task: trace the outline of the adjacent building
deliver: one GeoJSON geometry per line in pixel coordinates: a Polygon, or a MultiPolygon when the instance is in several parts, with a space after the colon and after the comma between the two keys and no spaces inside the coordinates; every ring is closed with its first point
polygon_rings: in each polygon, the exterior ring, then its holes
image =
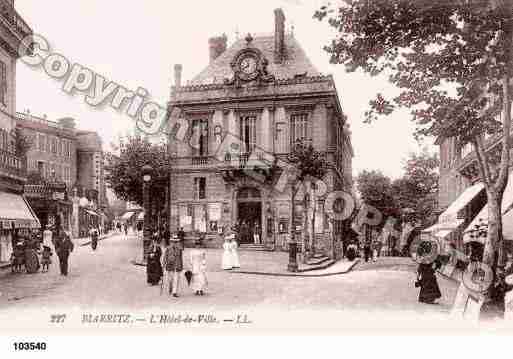
{"type": "Polygon", "coordinates": [[[91,225],[105,224],[104,210],[109,206],[106,197],[104,178],[104,159],[101,139],[96,132],[77,130],[75,120],[71,118],[63,118],[56,121],[51,121],[43,117],[34,116],[28,112],[17,114],[17,126],[20,131],[28,140],[30,147],[26,155],[28,174],[28,181],[25,185],[25,195],[37,215],[43,226],[61,225],[64,229],[72,232],[74,237],[86,236],[91,225]]]}
{"type": "Polygon", "coordinates": [[[19,57],[19,49],[24,38],[32,34],[32,30],[14,8],[14,1],[1,0],[0,23],[0,263],[9,261],[12,251],[13,242],[18,234],[40,226],[39,222],[22,194],[27,175],[25,158],[19,149],[17,141],[15,116],[16,106],[16,64],[19,57]]]}
{"type": "MultiPolygon", "coordinates": [[[[226,35],[209,39],[209,65],[186,85],[182,85],[182,65],[175,65],[175,81],[169,105],[171,138],[168,146],[173,159],[170,195],[170,224],[173,231],[182,226],[186,232],[198,231],[205,232],[210,245],[220,246],[218,231],[237,225],[246,226],[253,232],[261,232],[261,247],[286,250],[292,230],[299,229],[300,217],[292,221],[290,188],[288,184],[277,184],[284,166],[278,164],[284,162],[294,143],[299,140],[313,145],[315,149],[326,153],[332,167],[324,179],[328,192],[337,188],[352,193],[352,161],[353,153],[348,122],[341,106],[333,78],[321,74],[310,61],[296,38],[285,31],[285,14],[278,8],[275,12],[275,32],[268,36],[247,36],[228,47],[226,35]],[[175,140],[179,133],[185,134],[184,140],[175,140]]],[[[330,224],[324,214],[324,197],[320,197],[317,204],[316,236],[319,251],[331,255],[340,251],[340,244],[332,234],[344,226],[330,224]]],[[[303,215],[302,201],[297,201],[296,215],[303,215]]],[[[253,243],[253,236],[245,236],[241,245],[253,243]]]]}
{"type": "Polygon", "coordinates": [[[77,145],[74,120],[67,118],[56,121],[50,121],[45,118],[32,115],[27,111],[26,113],[17,113],[17,127],[30,144],[29,148],[26,154],[28,180],[25,186],[25,195],[43,227],[61,225],[66,230],[71,230],[72,224],[72,211],[71,190],[75,184],[77,176],[77,145]]]}
{"type": "MultiPolygon", "coordinates": [[[[458,249],[468,251],[472,249],[482,251],[484,244],[484,238],[475,235],[475,225],[479,223],[486,223],[488,219],[487,197],[484,185],[480,179],[476,154],[471,145],[467,144],[462,146],[456,137],[444,138],[440,137],[436,143],[440,149],[439,209],[440,213],[438,223],[423,231],[444,239],[443,243],[453,243],[458,249]]],[[[513,182],[510,177],[504,196],[502,205],[503,217],[503,232],[505,240],[511,244],[513,240],[513,212],[509,210],[513,204],[513,182]]],[[[491,163],[491,168],[497,168],[500,161],[500,153],[502,146],[502,137],[498,134],[492,136],[483,134],[483,141],[491,163]]]]}

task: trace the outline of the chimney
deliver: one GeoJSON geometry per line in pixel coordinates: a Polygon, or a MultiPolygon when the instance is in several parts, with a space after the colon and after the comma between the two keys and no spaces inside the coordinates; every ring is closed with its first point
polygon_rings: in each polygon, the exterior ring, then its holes
{"type": "Polygon", "coordinates": [[[183,66],[180,64],[175,64],[174,67],[174,82],[175,88],[177,88],[181,87],[181,82],[183,66]]]}
{"type": "Polygon", "coordinates": [[[216,59],[224,52],[226,51],[227,47],[227,38],[226,34],[221,35],[223,36],[213,37],[208,40],[209,46],[210,63],[211,63],[216,59]]]}
{"type": "Polygon", "coordinates": [[[277,65],[283,62],[285,55],[285,16],[283,10],[280,8],[274,10],[275,18],[275,42],[274,57],[274,61],[277,65]]]}

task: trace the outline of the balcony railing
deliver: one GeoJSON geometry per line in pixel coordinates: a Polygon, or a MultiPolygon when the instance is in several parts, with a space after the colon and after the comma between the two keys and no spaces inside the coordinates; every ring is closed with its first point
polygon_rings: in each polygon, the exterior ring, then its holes
{"type": "Polygon", "coordinates": [[[7,174],[9,176],[14,176],[24,178],[26,177],[26,161],[23,159],[11,153],[4,150],[0,150],[0,172],[7,174]]]}
{"type": "Polygon", "coordinates": [[[57,199],[64,200],[68,197],[67,192],[68,189],[65,183],[56,182],[54,183],[26,184],[24,187],[24,193],[27,197],[36,198],[42,198],[55,200],[57,199]]]}
{"type": "Polygon", "coordinates": [[[195,166],[208,165],[209,161],[208,157],[192,157],[191,161],[193,166],[195,166]]]}
{"type": "Polygon", "coordinates": [[[29,185],[25,185],[24,188],[24,193],[27,197],[36,198],[48,198],[50,197],[52,192],[51,191],[46,185],[41,184],[35,185],[36,184],[33,184],[29,185]]]}
{"type": "Polygon", "coordinates": [[[32,29],[27,24],[14,8],[10,2],[4,0],[0,0],[0,16],[14,27],[15,29],[23,38],[33,33],[32,29]]]}
{"type": "Polygon", "coordinates": [[[16,119],[19,120],[31,122],[41,124],[45,126],[61,130],[66,130],[66,128],[59,123],[58,122],[50,121],[44,118],[25,113],[17,112],[16,115],[16,119]]]}
{"type": "Polygon", "coordinates": [[[271,165],[270,163],[267,163],[266,159],[263,153],[259,152],[255,152],[254,154],[249,153],[245,153],[235,154],[226,153],[225,158],[225,162],[231,166],[242,168],[249,166],[251,167],[255,166],[260,167],[267,167],[271,165]]]}

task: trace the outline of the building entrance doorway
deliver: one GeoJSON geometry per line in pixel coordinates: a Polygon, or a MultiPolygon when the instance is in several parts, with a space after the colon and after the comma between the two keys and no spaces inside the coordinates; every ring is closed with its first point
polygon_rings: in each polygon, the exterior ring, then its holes
{"type": "Polygon", "coordinates": [[[261,222],[262,216],[262,206],[260,192],[257,188],[242,188],[237,195],[237,223],[239,227],[239,240],[241,244],[251,244],[255,243],[254,234],[258,232],[260,239],[262,234],[261,230],[262,226],[261,222]]]}

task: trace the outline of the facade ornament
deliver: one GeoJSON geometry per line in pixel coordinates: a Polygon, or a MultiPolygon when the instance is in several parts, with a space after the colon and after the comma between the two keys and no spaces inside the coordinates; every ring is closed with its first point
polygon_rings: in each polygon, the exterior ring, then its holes
{"type": "Polygon", "coordinates": [[[242,84],[254,82],[259,86],[275,81],[275,77],[269,73],[267,68],[270,62],[265,58],[260,50],[250,46],[253,39],[249,33],[247,38],[246,36],[247,47],[239,51],[234,57],[230,65],[234,74],[232,79],[225,79],[225,85],[233,85],[240,88],[242,84]]]}

